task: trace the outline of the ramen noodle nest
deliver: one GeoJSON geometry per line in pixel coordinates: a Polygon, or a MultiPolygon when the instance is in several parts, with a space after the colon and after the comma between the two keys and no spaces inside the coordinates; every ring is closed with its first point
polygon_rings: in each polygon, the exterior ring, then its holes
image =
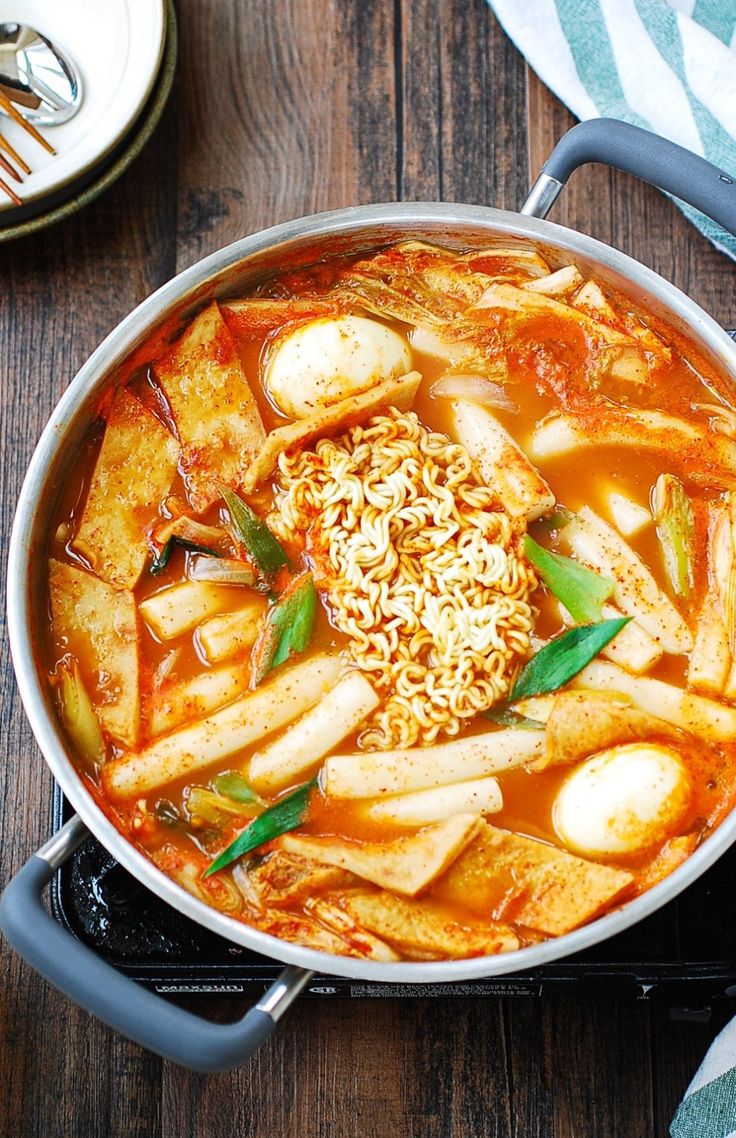
{"type": "Polygon", "coordinates": [[[108,817],[156,866],[197,899],[267,934],[332,954],[386,962],[491,956],[566,934],[647,890],[680,866],[732,809],[736,782],[736,415],[725,380],[692,343],[607,283],[522,241],[457,252],[413,240],[372,253],[288,269],[243,297],[208,302],[167,342],[155,336],[108,385],[62,487],[49,524],[47,609],[39,614],[49,684],[80,778],[108,817]]]}
{"type": "Polygon", "coordinates": [[[363,748],[386,748],[433,742],[439,734],[456,735],[463,723],[507,695],[516,663],[527,654],[533,622],[528,596],[535,583],[533,573],[520,554],[520,532],[503,510],[493,490],[480,485],[466,448],[424,428],[414,413],[379,415],[335,440],[321,440],[314,449],[280,456],[277,484],[278,533],[306,531],[309,550],[338,628],[347,635],[351,658],[387,696],[359,740],[363,748]]]}

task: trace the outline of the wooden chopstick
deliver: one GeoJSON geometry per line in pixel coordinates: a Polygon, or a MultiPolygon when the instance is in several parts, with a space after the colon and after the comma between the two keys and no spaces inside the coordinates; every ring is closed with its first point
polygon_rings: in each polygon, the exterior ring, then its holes
{"type": "Polygon", "coordinates": [[[0,190],[7,194],[14,204],[19,206],[23,204],[22,201],[14,191],[0,178],[0,190]]]}
{"type": "Polygon", "coordinates": [[[21,170],[28,176],[31,172],[30,167],[11,145],[2,133],[0,133],[0,151],[5,151],[21,170]]]}
{"type": "Polygon", "coordinates": [[[55,155],[56,152],[52,145],[40,134],[32,124],[28,122],[20,112],[15,107],[10,100],[4,93],[0,91],[0,107],[4,109],[11,118],[15,121],[28,133],[51,155],[55,155]]]}

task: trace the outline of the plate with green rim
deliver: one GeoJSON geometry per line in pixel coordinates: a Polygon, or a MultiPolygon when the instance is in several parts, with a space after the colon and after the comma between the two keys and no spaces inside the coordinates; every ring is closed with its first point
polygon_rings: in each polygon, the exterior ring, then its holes
{"type": "Polygon", "coordinates": [[[177,26],[173,0],[167,0],[166,19],[166,37],[160,71],[149,99],[135,124],[119,145],[104,162],[87,173],[83,179],[69,183],[54,196],[56,204],[42,213],[36,213],[12,224],[0,227],[0,242],[17,239],[62,221],[87,205],[104,192],[123,174],[139,155],[155,131],[171,92],[177,64],[177,26]]]}

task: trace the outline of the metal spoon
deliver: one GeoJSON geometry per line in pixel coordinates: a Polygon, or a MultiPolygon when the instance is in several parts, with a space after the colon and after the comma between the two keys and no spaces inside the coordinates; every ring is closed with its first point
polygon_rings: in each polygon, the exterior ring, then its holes
{"type": "Polygon", "coordinates": [[[82,81],[76,66],[63,51],[34,29],[26,25],[0,21],[0,89],[15,104],[23,109],[24,116],[28,121],[47,126],[60,124],[72,118],[80,107],[83,95],[82,81]]]}

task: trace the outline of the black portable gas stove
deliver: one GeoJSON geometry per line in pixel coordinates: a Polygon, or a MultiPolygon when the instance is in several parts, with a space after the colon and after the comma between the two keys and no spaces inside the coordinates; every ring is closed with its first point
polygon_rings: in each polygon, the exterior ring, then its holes
{"type": "MultiPolygon", "coordinates": [[[[453,984],[419,985],[381,984],[316,974],[304,993],[316,997],[541,996],[552,991],[611,991],[637,999],[664,998],[676,1018],[706,1021],[715,1000],[736,999],[736,847],[670,904],[622,934],[580,954],[528,972],[453,984]]],[[[55,880],[51,903],[55,916],[96,953],[129,976],[160,993],[262,994],[284,966],[217,936],[167,905],[122,868],[94,838],[90,838],[63,867],[55,880]]],[[[54,800],[57,826],[72,814],[57,787],[54,800]]]]}

